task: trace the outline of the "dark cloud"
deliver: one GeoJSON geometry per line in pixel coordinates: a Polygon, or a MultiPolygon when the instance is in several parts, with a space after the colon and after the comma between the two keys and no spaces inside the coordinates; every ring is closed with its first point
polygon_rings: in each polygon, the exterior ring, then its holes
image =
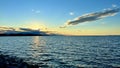
{"type": "Polygon", "coordinates": [[[47,35],[47,33],[39,30],[35,30],[28,28],[18,28],[18,30],[14,29],[16,28],[6,27],[0,27],[0,34],[20,34],[24,35],[28,34],[39,35],[47,35]]]}
{"type": "MultiPolygon", "coordinates": [[[[55,33],[52,31],[41,31],[39,28],[38,30],[27,28],[17,28],[17,29],[9,27],[0,27],[0,36],[1,34],[8,35],[22,35],[20,36],[24,35],[22,36],[26,35],[24,36],[29,35],[37,35],[35,36],[40,35],[44,36],[49,35],[61,35],[56,33],[55,33]]],[[[47,28],[46,27],[46,29],[47,29],[47,28]]]]}
{"type": "Polygon", "coordinates": [[[19,28],[20,30],[27,31],[33,31],[33,29],[27,28],[19,28]]]}
{"type": "Polygon", "coordinates": [[[80,23],[89,22],[94,21],[105,18],[107,17],[116,15],[120,10],[119,8],[112,8],[114,9],[109,9],[103,10],[105,11],[91,13],[83,15],[71,21],[69,21],[65,24],[70,25],[76,25],[80,23]]]}

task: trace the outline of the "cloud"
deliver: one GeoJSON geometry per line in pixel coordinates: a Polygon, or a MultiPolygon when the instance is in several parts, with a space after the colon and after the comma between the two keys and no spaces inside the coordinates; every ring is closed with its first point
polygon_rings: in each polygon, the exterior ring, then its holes
{"type": "Polygon", "coordinates": [[[20,30],[27,31],[34,31],[32,29],[28,28],[19,28],[20,30]]]}
{"type": "Polygon", "coordinates": [[[11,27],[6,27],[0,26],[0,31],[2,31],[9,30],[14,31],[15,29],[11,27]]]}
{"type": "MultiPolygon", "coordinates": [[[[4,35],[3,34],[5,35],[3,36],[10,35],[14,36],[12,35],[16,36],[15,35],[25,36],[29,35],[27,36],[32,35],[37,35],[35,36],[40,35],[44,35],[42,36],[51,35],[61,35],[59,34],[58,34],[52,31],[42,31],[38,29],[36,30],[37,29],[25,28],[18,28],[18,31],[16,28],[8,27],[1,27],[0,25],[0,35],[4,35]]],[[[46,29],[47,29],[47,28],[46,27],[46,29]]]]}
{"type": "Polygon", "coordinates": [[[40,10],[38,10],[32,9],[32,12],[35,13],[40,13],[40,10]]]}
{"type": "Polygon", "coordinates": [[[117,5],[113,4],[112,3],[112,7],[117,7],[117,5]]]}
{"type": "Polygon", "coordinates": [[[66,28],[68,26],[61,26],[58,28],[66,28]]]}
{"type": "Polygon", "coordinates": [[[110,8],[105,10],[104,11],[91,13],[82,15],[83,16],[78,16],[80,17],[73,19],[75,20],[67,21],[65,26],[72,25],[76,25],[80,23],[89,22],[99,20],[107,17],[116,15],[120,10],[119,8],[115,8],[111,9],[110,8]]]}
{"type": "Polygon", "coordinates": [[[33,12],[36,10],[32,9],[32,13],[33,12]]]}
{"type": "Polygon", "coordinates": [[[74,15],[74,12],[72,12],[68,13],[72,16],[74,15]]]}
{"type": "Polygon", "coordinates": [[[40,13],[40,11],[38,10],[36,11],[34,12],[36,13],[40,13]]]}

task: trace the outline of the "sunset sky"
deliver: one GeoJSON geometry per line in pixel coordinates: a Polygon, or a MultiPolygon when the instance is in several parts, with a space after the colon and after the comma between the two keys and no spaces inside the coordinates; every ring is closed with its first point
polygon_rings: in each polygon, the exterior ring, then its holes
{"type": "Polygon", "coordinates": [[[11,27],[18,28],[22,27],[25,28],[40,29],[44,31],[52,31],[56,33],[64,34],[69,35],[120,35],[120,13],[118,8],[120,7],[120,0],[0,0],[0,26],[11,27]]]}

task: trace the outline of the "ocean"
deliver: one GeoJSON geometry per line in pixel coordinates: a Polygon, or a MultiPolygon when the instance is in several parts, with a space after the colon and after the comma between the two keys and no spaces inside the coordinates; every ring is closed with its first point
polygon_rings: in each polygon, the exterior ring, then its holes
{"type": "Polygon", "coordinates": [[[7,37],[2,36],[4,37],[0,37],[0,50],[3,54],[12,56],[16,56],[20,58],[24,59],[25,62],[35,64],[41,65],[44,68],[44,67],[53,68],[71,68],[88,67],[108,67],[106,68],[115,67],[120,67],[120,36],[11,36],[5,36],[7,37]]]}

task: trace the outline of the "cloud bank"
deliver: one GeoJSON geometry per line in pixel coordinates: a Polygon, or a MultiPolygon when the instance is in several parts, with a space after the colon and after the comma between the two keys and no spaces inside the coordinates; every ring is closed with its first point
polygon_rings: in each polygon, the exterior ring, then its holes
{"type": "Polygon", "coordinates": [[[80,16],[77,18],[73,20],[66,22],[66,26],[71,25],[76,25],[80,23],[89,22],[94,21],[105,18],[107,17],[116,15],[120,10],[119,8],[112,8],[114,9],[109,9],[103,10],[105,11],[91,13],[82,15],[83,16],[80,16]]]}
{"type": "Polygon", "coordinates": [[[17,28],[7,27],[1,27],[0,25],[0,36],[39,36],[37,35],[41,36],[39,35],[43,36],[54,35],[59,35],[61,34],[54,33],[50,31],[42,31],[39,29],[37,30],[29,28],[19,28],[15,29],[17,28]]]}

